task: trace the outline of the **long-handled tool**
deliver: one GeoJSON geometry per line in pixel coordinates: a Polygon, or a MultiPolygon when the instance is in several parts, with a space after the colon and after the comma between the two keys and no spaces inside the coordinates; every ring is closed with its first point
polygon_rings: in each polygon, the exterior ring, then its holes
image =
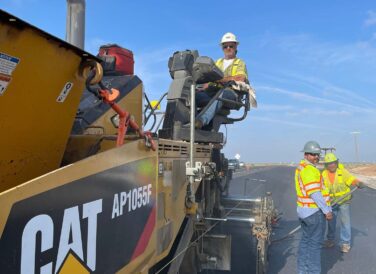
{"type": "MultiPolygon", "coordinates": [[[[357,185],[355,188],[351,189],[352,190],[348,193],[344,195],[338,199],[332,201],[331,207],[333,208],[341,204],[339,203],[341,202],[346,198],[352,194],[354,192],[360,188],[357,185]]],[[[295,233],[301,228],[301,225],[300,225],[296,227],[284,236],[278,239],[274,240],[271,241],[274,242],[272,243],[281,241],[290,237],[295,233]]]]}
{"type": "Polygon", "coordinates": [[[331,206],[332,208],[341,204],[339,203],[341,202],[346,198],[352,194],[354,192],[360,188],[357,186],[355,187],[353,189],[352,188],[350,192],[342,196],[338,199],[333,200],[331,204],[331,206]]]}

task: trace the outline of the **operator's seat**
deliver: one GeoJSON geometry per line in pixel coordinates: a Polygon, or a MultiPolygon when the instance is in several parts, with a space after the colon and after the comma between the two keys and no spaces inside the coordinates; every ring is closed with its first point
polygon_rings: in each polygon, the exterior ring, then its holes
{"type": "MultiPolygon", "coordinates": [[[[169,60],[169,68],[171,76],[173,80],[168,91],[166,112],[162,128],[159,132],[159,137],[169,139],[190,141],[190,128],[186,126],[190,121],[190,110],[191,100],[190,91],[192,83],[199,84],[218,80],[223,78],[223,73],[215,65],[213,60],[208,57],[199,57],[197,51],[186,50],[186,51],[175,52],[169,60]]],[[[203,143],[222,143],[224,139],[222,133],[203,130],[195,130],[195,141],[203,143]]]]}
{"type": "Polygon", "coordinates": [[[220,90],[209,102],[206,106],[199,110],[199,113],[203,113],[215,100],[220,100],[223,104],[221,108],[215,115],[212,120],[208,125],[203,128],[207,130],[218,132],[221,125],[223,124],[227,125],[228,124],[232,124],[235,122],[243,120],[246,116],[249,110],[249,93],[244,91],[236,91],[238,96],[236,100],[231,100],[220,98],[220,90]],[[235,110],[239,111],[242,108],[244,108],[243,115],[239,118],[229,117],[231,110],[235,110]]]}
{"type": "MultiPolygon", "coordinates": [[[[197,51],[186,50],[186,51],[175,52],[169,60],[169,68],[171,76],[173,80],[170,86],[167,97],[167,104],[165,116],[162,129],[159,132],[159,137],[169,139],[190,141],[190,128],[186,126],[190,121],[190,109],[191,101],[190,90],[192,84],[202,84],[210,82],[214,82],[223,78],[223,72],[216,66],[214,61],[210,57],[199,56],[197,51]]],[[[223,143],[223,134],[219,130],[221,124],[229,124],[244,119],[248,110],[248,95],[242,96],[238,96],[238,101],[229,100],[218,97],[222,92],[218,92],[200,112],[204,112],[215,100],[221,100],[224,104],[224,108],[215,116],[210,125],[202,130],[195,129],[195,141],[205,143],[223,143]],[[231,109],[239,109],[242,107],[246,108],[241,118],[233,118],[227,117],[231,109]]]]}
{"type": "MultiPolygon", "coordinates": [[[[199,109],[199,113],[196,117],[196,119],[200,116],[217,100],[222,101],[222,107],[216,114],[208,125],[202,129],[207,130],[214,132],[218,132],[221,124],[231,124],[236,121],[239,121],[244,119],[249,109],[249,101],[248,92],[237,92],[237,100],[232,100],[221,98],[222,90],[219,90],[213,98],[209,101],[207,105],[199,109]],[[244,115],[240,118],[232,118],[228,117],[232,109],[233,110],[238,110],[244,106],[244,115]]],[[[223,78],[223,72],[217,67],[212,59],[208,57],[198,57],[195,61],[193,65],[193,76],[195,80],[196,84],[200,84],[217,81],[223,78]]],[[[231,81],[225,85],[225,89],[226,88],[235,82],[231,81]]]]}

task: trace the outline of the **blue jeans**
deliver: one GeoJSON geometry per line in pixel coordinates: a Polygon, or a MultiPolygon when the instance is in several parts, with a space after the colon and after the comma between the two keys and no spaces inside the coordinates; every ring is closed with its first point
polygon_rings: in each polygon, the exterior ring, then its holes
{"type": "Polygon", "coordinates": [[[341,205],[333,207],[333,219],[329,221],[328,222],[328,228],[327,239],[330,240],[334,240],[335,238],[337,216],[340,220],[340,245],[345,244],[351,244],[351,230],[350,209],[350,203],[346,203],[341,205]]]}
{"type": "Polygon", "coordinates": [[[315,213],[303,219],[299,219],[301,224],[302,232],[302,236],[300,242],[298,252],[297,265],[298,274],[321,274],[321,247],[324,237],[326,225],[326,220],[324,215],[321,210],[320,210],[315,213]]]}
{"type": "MultiPolygon", "coordinates": [[[[215,100],[210,106],[204,113],[198,115],[197,119],[201,121],[203,125],[204,126],[210,123],[211,121],[214,117],[216,113],[220,110],[223,105],[222,101],[215,100]]],[[[197,107],[201,107],[201,108],[205,107],[216,93],[216,91],[206,90],[205,91],[197,92],[196,95],[196,103],[197,107]]],[[[237,101],[237,95],[233,90],[229,89],[224,89],[222,94],[218,97],[221,98],[237,101]]]]}

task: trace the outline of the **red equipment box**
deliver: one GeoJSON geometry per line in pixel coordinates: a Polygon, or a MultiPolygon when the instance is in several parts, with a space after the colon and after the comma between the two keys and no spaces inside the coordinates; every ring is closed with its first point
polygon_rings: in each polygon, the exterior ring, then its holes
{"type": "Polygon", "coordinates": [[[133,52],[127,49],[123,48],[116,44],[109,44],[105,45],[101,45],[98,56],[103,60],[104,73],[108,75],[134,75],[134,59],[133,52]]]}

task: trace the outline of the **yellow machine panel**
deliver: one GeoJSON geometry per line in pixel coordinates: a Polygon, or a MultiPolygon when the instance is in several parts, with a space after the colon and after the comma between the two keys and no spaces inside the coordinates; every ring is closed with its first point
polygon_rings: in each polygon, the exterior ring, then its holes
{"type": "MultiPolygon", "coordinates": [[[[110,108],[92,123],[88,125],[82,134],[72,134],[68,141],[63,159],[63,165],[75,162],[97,153],[106,151],[107,150],[116,147],[116,141],[118,128],[114,126],[111,120],[116,114],[113,109],[110,108]]],[[[117,103],[120,107],[130,113],[130,119],[134,120],[139,125],[143,125],[143,111],[142,113],[143,105],[142,106],[143,98],[143,85],[141,81],[134,87],[130,87],[130,91],[123,97],[117,103]]],[[[124,142],[126,143],[134,140],[138,138],[137,133],[130,131],[133,130],[129,127],[124,142]]],[[[137,76],[130,76],[135,78],[137,76]]]]}
{"type": "Polygon", "coordinates": [[[2,241],[0,269],[6,273],[30,273],[37,273],[52,269],[52,273],[73,273],[69,270],[75,269],[76,273],[115,273],[131,261],[150,259],[156,248],[155,232],[157,209],[157,165],[157,152],[146,148],[143,141],[139,140],[88,158],[46,174],[0,194],[0,203],[2,207],[0,214],[0,236],[2,241]],[[19,218],[24,219],[18,223],[19,218]]]}
{"type": "Polygon", "coordinates": [[[0,115],[1,119],[0,124],[0,186],[0,192],[55,169],[59,167],[71,129],[76,112],[84,87],[85,80],[79,74],[80,65],[88,59],[96,58],[0,10],[0,115]]]}
{"type": "MultiPolygon", "coordinates": [[[[139,125],[143,124],[142,110],[143,108],[142,104],[143,100],[143,86],[144,85],[140,84],[120,100],[116,103],[123,109],[127,111],[131,114],[131,118],[139,125]]],[[[89,135],[94,128],[94,129],[102,128],[103,134],[108,135],[113,135],[117,134],[117,128],[115,128],[110,119],[116,114],[114,110],[110,109],[90,126],[85,133],[89,135]]]]}

